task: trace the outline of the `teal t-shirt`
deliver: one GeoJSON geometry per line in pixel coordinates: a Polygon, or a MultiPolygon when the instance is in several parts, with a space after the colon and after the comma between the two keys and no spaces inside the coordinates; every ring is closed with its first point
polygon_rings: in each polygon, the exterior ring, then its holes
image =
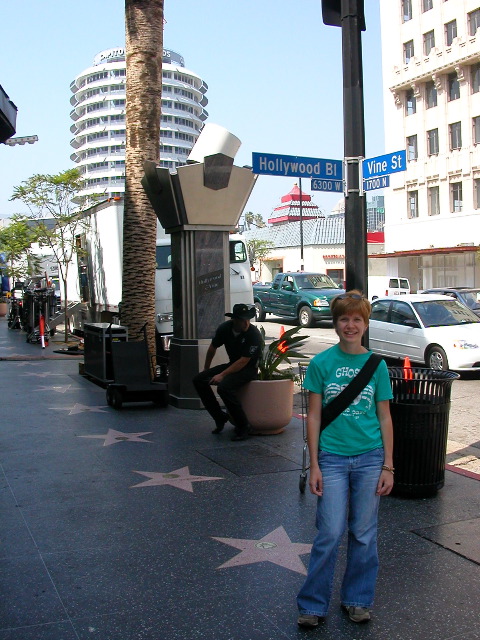
{"type": "MultiPolygon", "coordinates": [[[[376,402],[390,400],[393,396],[388,371],[385,361],[381,361],[368,384],[346,410],[327,426],[320,436],[319,448],[324,451],[340,455],[352,456],[361,454],[383,446],[379,421],[376,412],[376,402]]],[[[338,344],[313,357],[308,367],[304,382],[304,389],[322,395],[322,407],[326,405],[343,390],[358,373],[370,355],[370,351],[356,355],[343,352],[338,344]]]]}

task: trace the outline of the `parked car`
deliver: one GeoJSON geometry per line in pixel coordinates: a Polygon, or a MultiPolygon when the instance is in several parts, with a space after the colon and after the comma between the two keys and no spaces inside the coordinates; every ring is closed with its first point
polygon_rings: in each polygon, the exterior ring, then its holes
{"type": "Polygon", "coordinates": [[[480,320],[473,312],[458,301],[447,296],[427,294],[408,294],[398,298],[383,297],[372,302],[369,336],[371,350],[386,357],[404,359],[407,355],[411,361],[440,371],[449,369],[459,371],[480,370],[480,320]]]}
{"type": "Polygon", "coordinates": [[[456,299],[469,308],[478,316],[480,317],[480,288],[456,287],[458,288],[432,288],[421,291],[422,294],[435,294],[446,295],[456,299]]]}

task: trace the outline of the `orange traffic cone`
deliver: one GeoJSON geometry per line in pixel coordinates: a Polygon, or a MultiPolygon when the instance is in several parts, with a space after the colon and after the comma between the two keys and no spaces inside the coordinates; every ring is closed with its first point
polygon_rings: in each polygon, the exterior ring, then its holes
{"type": "Polygon", "coordinates": [[[407,355],[404,360],[404,366],[403,370],[404,374],[404,378],[407,379],[411,380],[413,379],[413,375],[411,363],[409,358],[407,355]]]}
{"type": "MultiPolygon", "coordinates": [[[[278,345],[277,348],[281,353],[285,353],[288,349],[288,347],[285,341],[281,341],[278,345]]],[[[284,326],[281,326],[280,330],[280,334],[279,338],[280,340],[282,336],[285,332],[284,326]]]]}

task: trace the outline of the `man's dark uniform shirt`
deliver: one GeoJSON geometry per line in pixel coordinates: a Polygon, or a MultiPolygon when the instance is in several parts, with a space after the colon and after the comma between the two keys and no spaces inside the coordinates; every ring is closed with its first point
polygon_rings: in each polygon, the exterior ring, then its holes
{"type": "Polygon", "coordinates": [[[260,353],[262,341],[260,333],[256,326],[250,325],[246,332],[241,332],[236,336],[233,331],[233,323],[231,319],[219,325],[212,341],[213,347],[217,348],[224,345],[229,358],[229,362],[232,363],[243,357],[252,358],[246,365],[246,369],[250,370],[251,368],[256,369],[260,353]]]}

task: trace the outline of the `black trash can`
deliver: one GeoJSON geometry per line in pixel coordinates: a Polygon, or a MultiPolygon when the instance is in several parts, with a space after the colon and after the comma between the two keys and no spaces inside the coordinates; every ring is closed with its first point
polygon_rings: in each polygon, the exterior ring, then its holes
{"type": "Polygon", "coordinates": [[[419,498],[431,496],[444,486],[446,453],[450,405],[451,389],[452,382],[461,376],[451,371],[437,371],[432,369],[391,367],[389,371],[394,398],[391,402],[391,411],[394,434],[394,450],[393,459],[395,471],[394,495],[419,498]]]}

